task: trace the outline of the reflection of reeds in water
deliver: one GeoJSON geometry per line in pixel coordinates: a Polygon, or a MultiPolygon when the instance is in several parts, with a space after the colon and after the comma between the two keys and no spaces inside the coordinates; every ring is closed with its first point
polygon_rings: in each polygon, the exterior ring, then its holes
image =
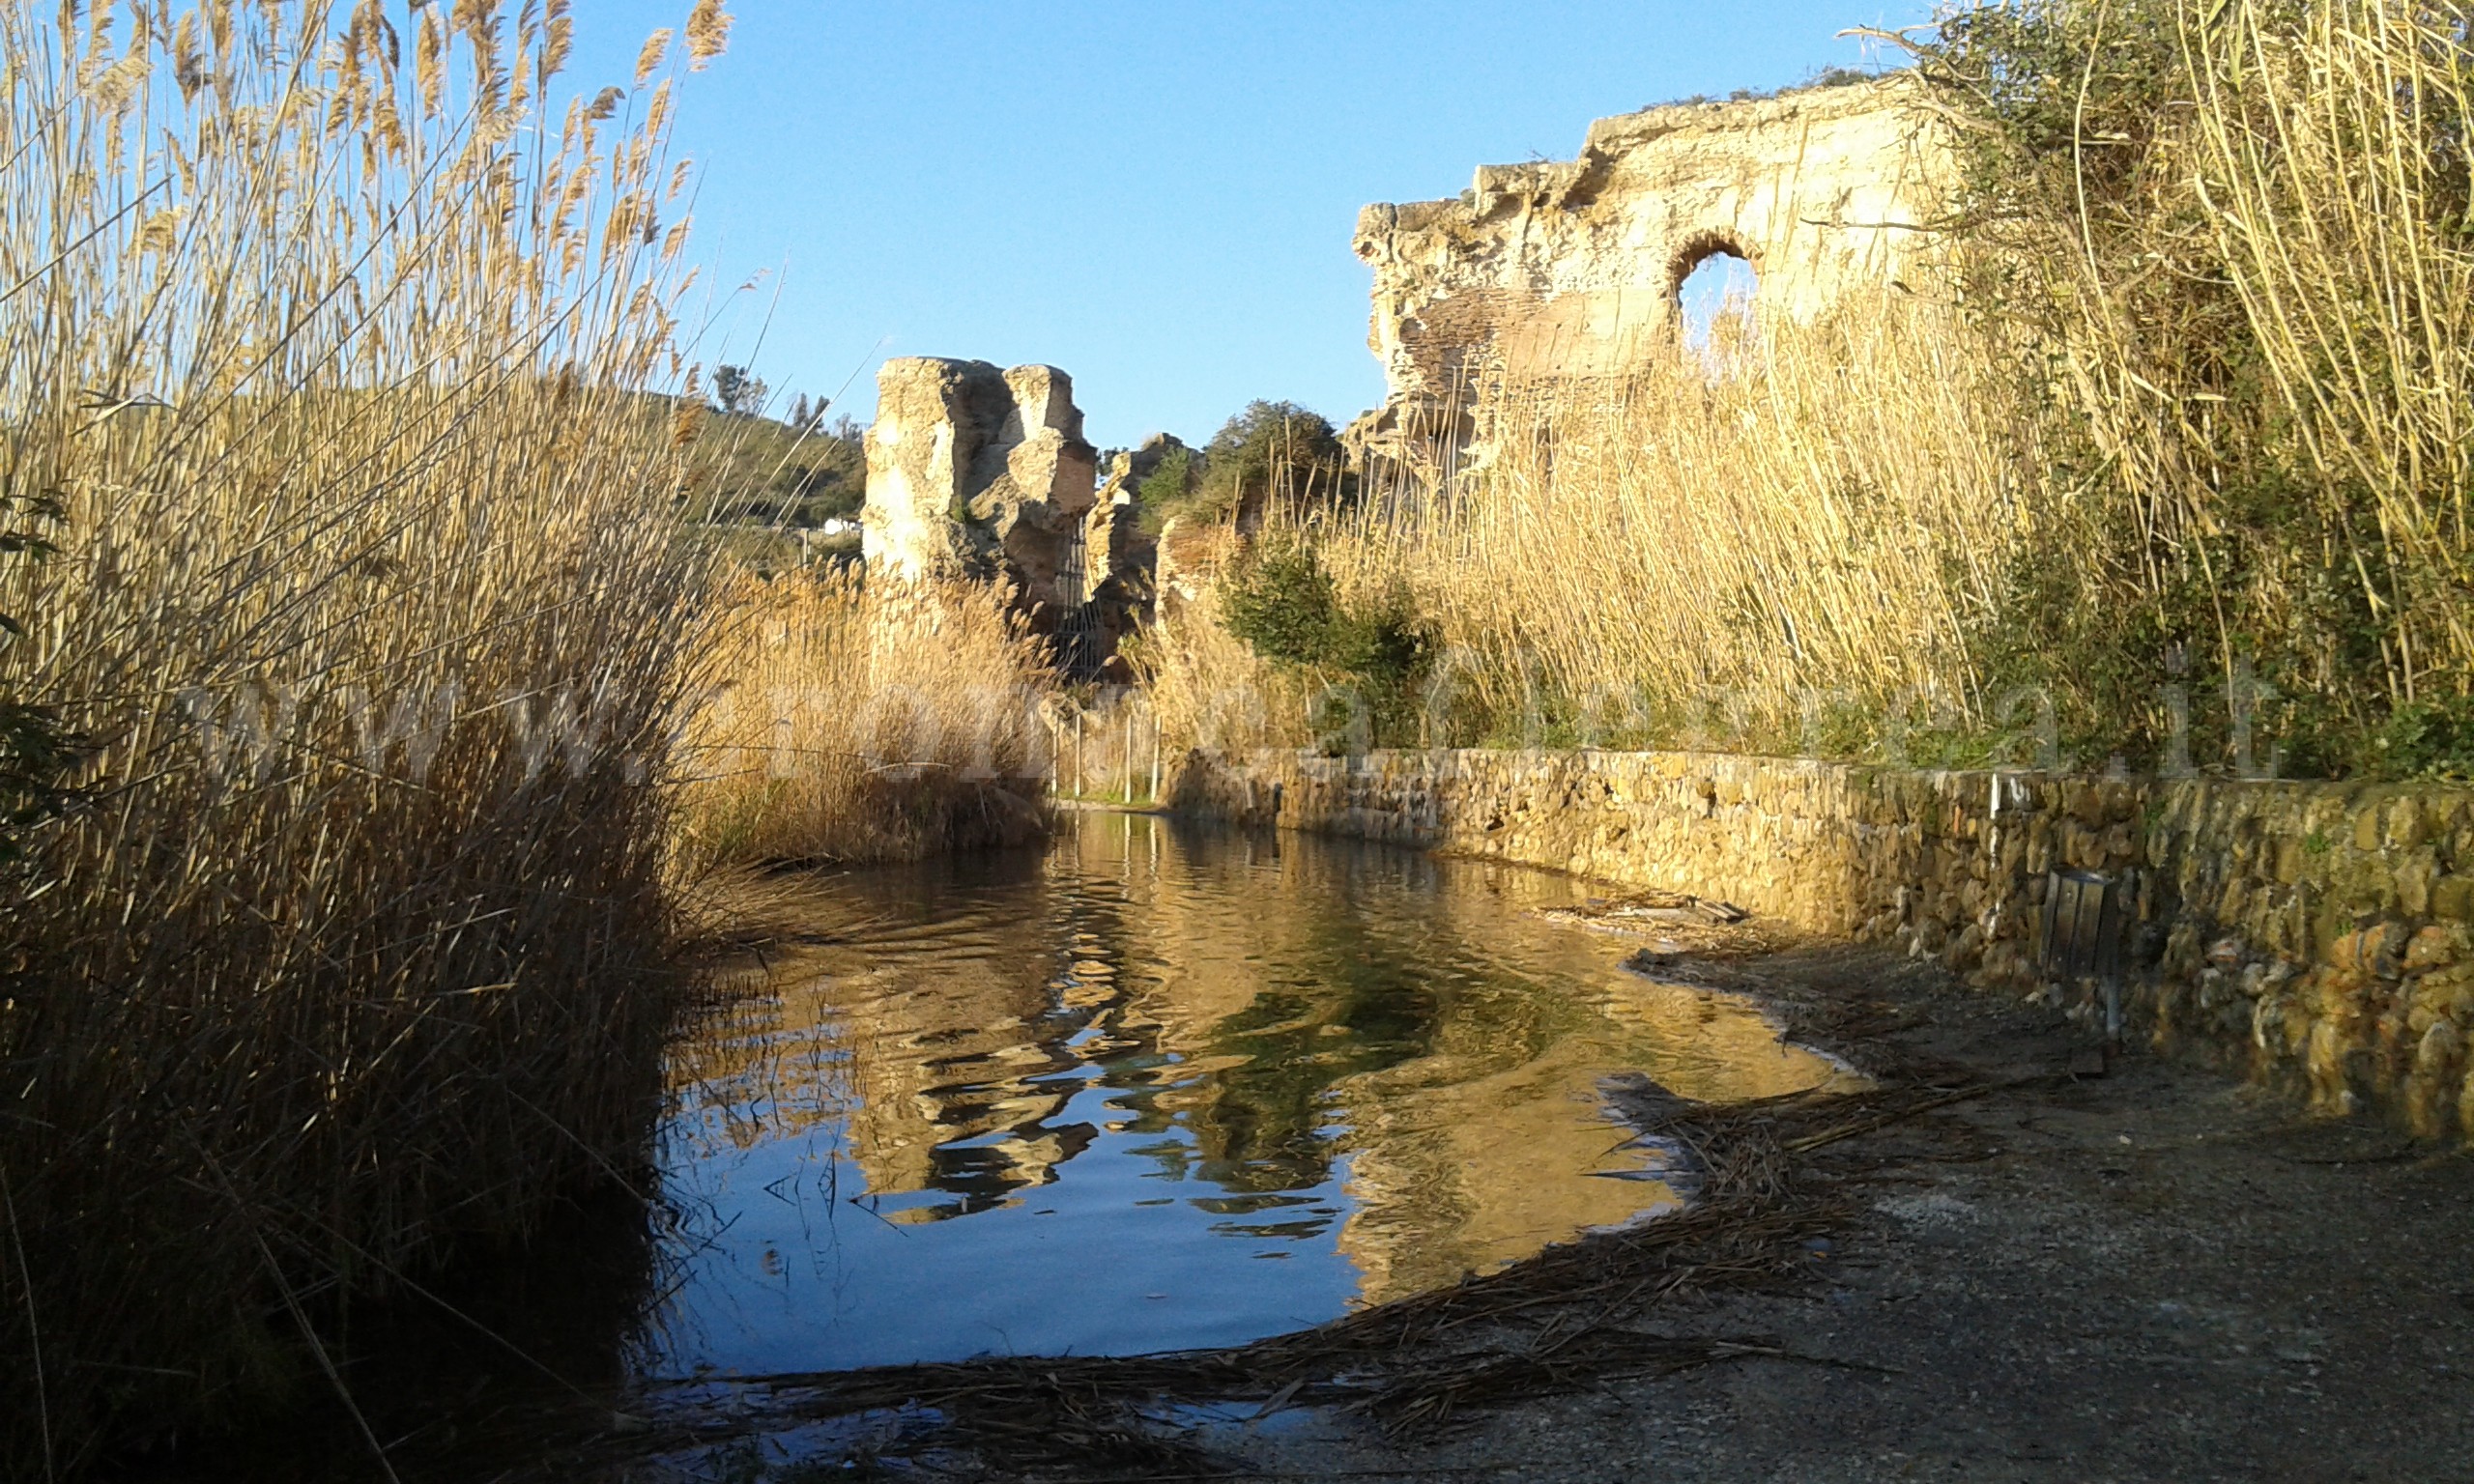
{"type": "MultiPolygon", "coordinates": [[[[833,878],[820,878],[804,893],[789,880],[774,882],[768,915],[799,918],[799,928],[725,986],[725,1010],[705,1030],[675,1050],[673,1077],[694,1121],[684,1138],[746,1145],[848,1120],[841,1144],[874,1193],[941,1190],[983,1201],[1041,1179],[1046,1162],[1065,1153],[1038,1132],[964,1157],[945,1146],[1036,1126],[1064,1100],[1027,1080],[1066,1062],[1039,1046],[1030,1026],[1054,1000],[1050,985],[1063,949],[1041,915],[1014,903],[1000,911],[934,899],[898,920],[872,899],[836,890],[833,878]]],[[[888,901],[910,896],[915,871],[892,867],[869,878],[888,901]]]]}
{"type": "Polygon", "coordinates": [[[1612,944],[1527,919],[1522,909],[1569,895],[1561,879],[1315,842],[1182,836],[1153,819],[1086,815],[1058,841],[1044,873],[931,905],[935,927],[890,922],[874,903],[918,890],[913,870],[821,884],[814,935],[847,942],[785,950],[757,1017],[704,1052],[698,1101],[764,1109],[772,1132],[848,1118],[844,1147],[873,1194],[948,1196],[896,1207],[896,1220],[958,1215],[1072,1174],[1071,1159],[1098,1136],[1123,1135],[1158,1163],[1172,1191],[1231,1218],[1230,1231],[1308,1237],[1329,1223],[1264,1200],[1331,1186],[1345,1158],[1354,1212],[1338,1239],[1371,1300],[1420,1291],[1675,1199],[1657,1184],[1588,1175],[1641,1167],[1623,1128],[1602,1117],[1596,1083],[1606,1072],[1640,1069],[1687,1096],[1759,1098],[1826,1081],[1829,1064],[1791,1047],[1747,1005],[1622,975],[1612,944]],[[1095,1065],[1111,1095],[1104,1127],[1058,1116],[1082,1080],[1053,1075],[1095,1065]]]}

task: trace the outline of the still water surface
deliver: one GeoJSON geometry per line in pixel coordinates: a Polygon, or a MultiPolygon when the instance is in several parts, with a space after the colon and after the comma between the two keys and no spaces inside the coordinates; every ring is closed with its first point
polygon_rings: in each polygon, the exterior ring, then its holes
{"type": "Polygon", "coordinates": [[[1581,1233],[1674,1207],[1680,1192],[1605,1107],[1608,1079],[1645,1077],[1684,1098],[1727,1101],[1824,1083],[1833,1065],[1788,1042],[1747,1003],[1623,972],[1624,943],[1536,919],[1586,891],[1562,877],[1352,842],[1197,830],[1140,815],[1073,815],[1049,851],[826,875],[809,883],[801,941],[773,956],[738,1009],[676,1049],[661,1154],[668,1195],[683,1218],[668,1240],[672,1288],[641,1354],[647,1376],[753,1375],[1004,1354],[1121,1354],[1245,1342],[1459,1279],[1581,1233]]]}

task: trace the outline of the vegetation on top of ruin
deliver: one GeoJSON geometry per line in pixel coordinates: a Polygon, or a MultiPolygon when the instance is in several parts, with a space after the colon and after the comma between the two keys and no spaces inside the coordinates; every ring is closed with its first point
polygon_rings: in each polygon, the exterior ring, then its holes
{"type": "Polygon", "coordinates": [[[1201,477],[1199,459],[1194,451],[1180,443],[1164,454],[1154,469],[1136,485],[1136,499],[1141,507],[1145,530],[1154,535],[1178,511],[1187,506],[1201,477]]]}
{"type": "Polygon", "coordinates": [[[1292,402],[1256,400],[1229,418],[1195,459],[1182,449],[1172,450],[1137,489],[1147,528],[1155,532],[1171,518],[1222,521],[1252,517],[1277,500],[1327,505],[1347,500],[1356,484],[1335,428],[1325,417],[1292,402]]]}
{"type": "Polygon", "coordinates": [[[1757,101],[1868,83],[1878,80],[1883,74],[1873,71],[1833,65],[1820,68],[1799,80],[1769,89],[1737,88],[1722,96],[1698,93],[1644,105],[1639,111],[1647,112],[1657,108],[1757,101]]]}

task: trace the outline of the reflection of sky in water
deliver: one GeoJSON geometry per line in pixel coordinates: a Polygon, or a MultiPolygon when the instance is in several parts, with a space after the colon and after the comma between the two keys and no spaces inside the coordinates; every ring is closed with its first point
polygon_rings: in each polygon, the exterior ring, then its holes
{"type": "Polygon", "coordinates": [[[773,961],[768,989],[676,1054],[676,1110],[664,1137],[666,1191],[684,1212],[675,1289],[647,1360],[652,1373],[792,1371],[999,1354],[1125,1353],[1244,1342],[1452,1280],[1675,1199],[1604,1113],[1597,1086],[1610,1074],[1644,1073],[1685,1097],[1760,1097],[1826,1079],[1823,1061],[1787,1045],[1747,1006],[1622,974],[1621,942],[1542,924],[1526,913],[1575,895],[1564,879],[1342,842],[1194,833],[1130,816],[1089,816],[1047,853],[822,877],[813,883],[811,942],[773,961]]]}

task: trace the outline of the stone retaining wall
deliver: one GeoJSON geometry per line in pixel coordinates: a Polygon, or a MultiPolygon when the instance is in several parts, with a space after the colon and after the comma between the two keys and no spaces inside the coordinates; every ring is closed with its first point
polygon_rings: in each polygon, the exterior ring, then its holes
{"type": "MultiPolygon", "coordinates": [[[[2127,937],[2130,1022],[2159,1046],[2302,1092],[2322,1111],[2377,1110],[2425,1136],[2474,1136],[2474,1080],[2465,1053],[2474,1015],[2474,790],[2434,786],[1916,771],[1707,755],[1449,751],[1378,753],[1349,759],[1279,753],[1234,760],[1195,752],[1180,768],[1170,799],[1181,812],[1396,842],[1724,899],[1814,931],[1898,944],[1989,988],[2053,993],[2035,967],[2048,871],[2079,868],[2118,873],[2133,906],[2127,937]]],[[[2079,1013],[2088,1013],[2085,985],[2069,990],[2079,1013]]]]}

